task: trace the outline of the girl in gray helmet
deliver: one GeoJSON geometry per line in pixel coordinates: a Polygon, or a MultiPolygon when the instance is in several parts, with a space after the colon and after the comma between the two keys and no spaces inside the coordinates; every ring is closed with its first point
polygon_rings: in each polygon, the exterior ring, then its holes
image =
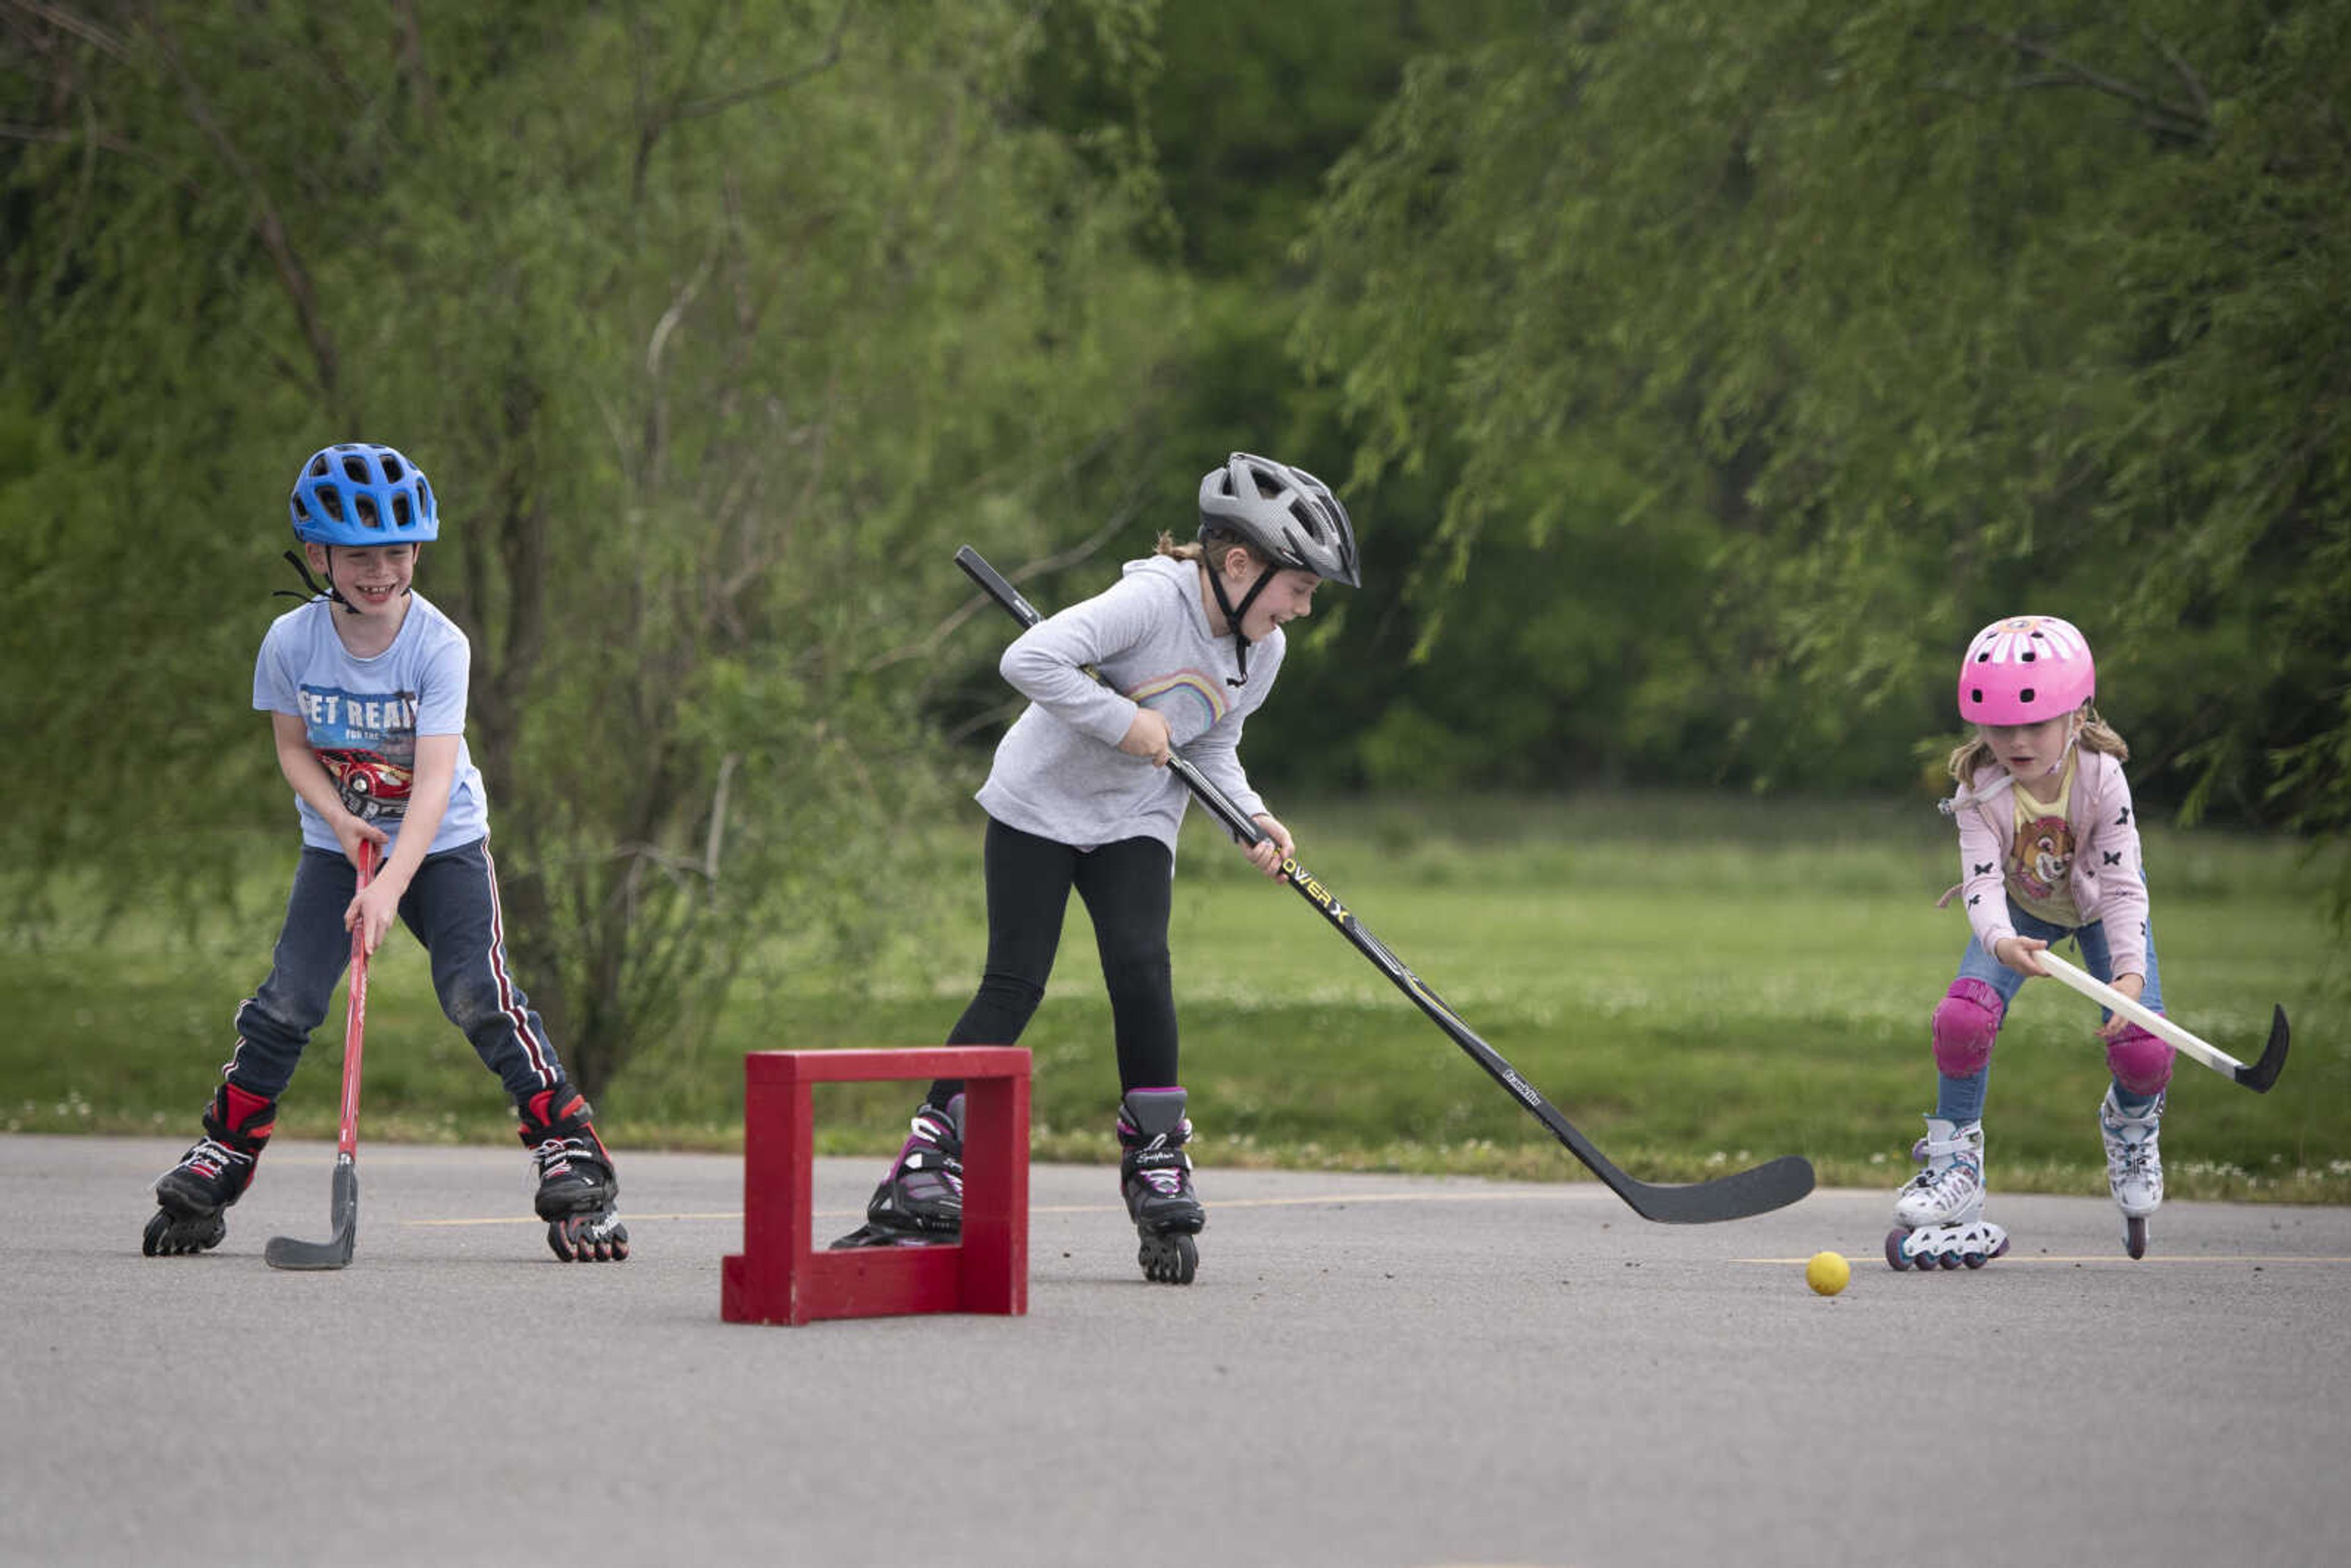
{"type": "MultiPolygon", "coordinates": [[[[1256,821],[1267,838],[1246,852],[1262,872],[1277,879],[1292,839],[1249,785],[1237,752],[1244,723],[1267,697],[1285,656],[1284,623],[1307,613],[1322,580],[1358,585],[1356,544],[1345,508],[1318,478],[1285,464],[1238,452],[1200,481],[1198,536],[1183,544],[1162,533],[1154,556],[1126,563],[1117,585],[1029,628],[1002,655],[1000,672],[1030,703],[1002,739],[977,800],[988,815],[984,852],[989,935],[981,986],[948,1035],[947,1044],[1016,1043],[1042,998],[1073,887],[1089,908],[1112,1008],[1119,1082],[1123,1193],[1143,1240],[1141,1261],[1149,1278],[1183,1284],[1193,1278],[1205,1215],[1193,1188],[1167,937],[1176,842],[1190,794],[1165,765],[1176,748],[1256,821]]],[[[945,1080],[932,1084],[905,1144],[868,1205],[868,1223],[836,1247],[954,1240],[960,1234],[963,1084],[945,1080]]]]}

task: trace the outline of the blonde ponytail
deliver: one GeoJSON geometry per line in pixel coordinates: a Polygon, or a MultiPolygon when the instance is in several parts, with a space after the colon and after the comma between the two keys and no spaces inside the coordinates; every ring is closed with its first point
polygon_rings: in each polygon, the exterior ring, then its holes
{"type": "Polygon", "coordinates": [[[2085,704],[2083,710],[2084,725],[2077,742],[2085,749],[2109,755],[2118,762],[2127,761],[2129,754],[2127,745],[2118,732],[2100,717],[2093,706],[2085,704]]]}
{"type": "Polygon", "coordinates": [[[1205,539],[1197,538],[1178,542],[1169,532],[1162,531],[1158,536],[1154,553],[1180,560],[1205,561],[1221,557],[1226,550],[1238,547],[1247,551],[1252,562],[1261,568],[1270,564],[1263,553],[1240,537],[1223,530],[1211,529],[1205,539]]]}

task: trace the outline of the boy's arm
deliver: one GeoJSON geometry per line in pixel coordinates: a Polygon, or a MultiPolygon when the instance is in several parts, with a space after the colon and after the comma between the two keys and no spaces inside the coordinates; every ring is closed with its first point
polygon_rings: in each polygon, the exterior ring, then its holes
{"type": "Polygon", "coordinates": [[[335,782],[312,747],[303,720],[294,714],[273,710],[271,715],[275,747],[281,771],[298,796],[320,814],[337,837],[347,858],[357,863],[359,842],[368,840],[381,845],[390,835],[350,812],[344,806],[335,782]]]}
{"type": "Polygon", "coordinates": [[[397,916],[399,904],[416,870],[432,847],[451,797],[461,737],[454,735],[419,735],[416,738],[408,803],[392,852],[381,862],[368,888],[356,896],[346,913],[345,927],[364,921],[367,950],[373,953],[397,916]]]}

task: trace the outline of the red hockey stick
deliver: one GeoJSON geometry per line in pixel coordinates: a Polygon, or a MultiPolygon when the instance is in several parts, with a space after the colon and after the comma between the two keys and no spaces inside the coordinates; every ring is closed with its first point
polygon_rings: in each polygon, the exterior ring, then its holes
{"type": "MultiPolygon", "coordinates": [[[[324,1242],[308,1242],[287,1237],[272,1237],[265,1249],[265,1261],[275,1269],[299,1270],[337,1270],[349,1265],[354,1254],[358,1204],[358,1186],[355,1165],[356,1136],[368,970],[368,956],[363,922],[353,928],[348,993],[340,1131],[330,1193],[331,1237],[324,1242]]],[[[363,891],[371,883],[374,869],[375,845],[363,840],[359,850],[358,887],[363,891]]]]}

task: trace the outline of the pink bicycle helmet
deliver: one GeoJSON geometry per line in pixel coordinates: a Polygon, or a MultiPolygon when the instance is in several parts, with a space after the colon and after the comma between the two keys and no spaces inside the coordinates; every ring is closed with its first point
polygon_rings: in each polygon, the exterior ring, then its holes
{"type": "Polygon", "coordinates": [[[2087,640],[2071,622],[2052,616],[2021,615],[1996,621],[1978,632],[1969,645],[1958,683],[1959,709],[1965,721],[1993,726],[2030,725],[2072,712],[2095,695],[2095,667],[2087,640]]]}

